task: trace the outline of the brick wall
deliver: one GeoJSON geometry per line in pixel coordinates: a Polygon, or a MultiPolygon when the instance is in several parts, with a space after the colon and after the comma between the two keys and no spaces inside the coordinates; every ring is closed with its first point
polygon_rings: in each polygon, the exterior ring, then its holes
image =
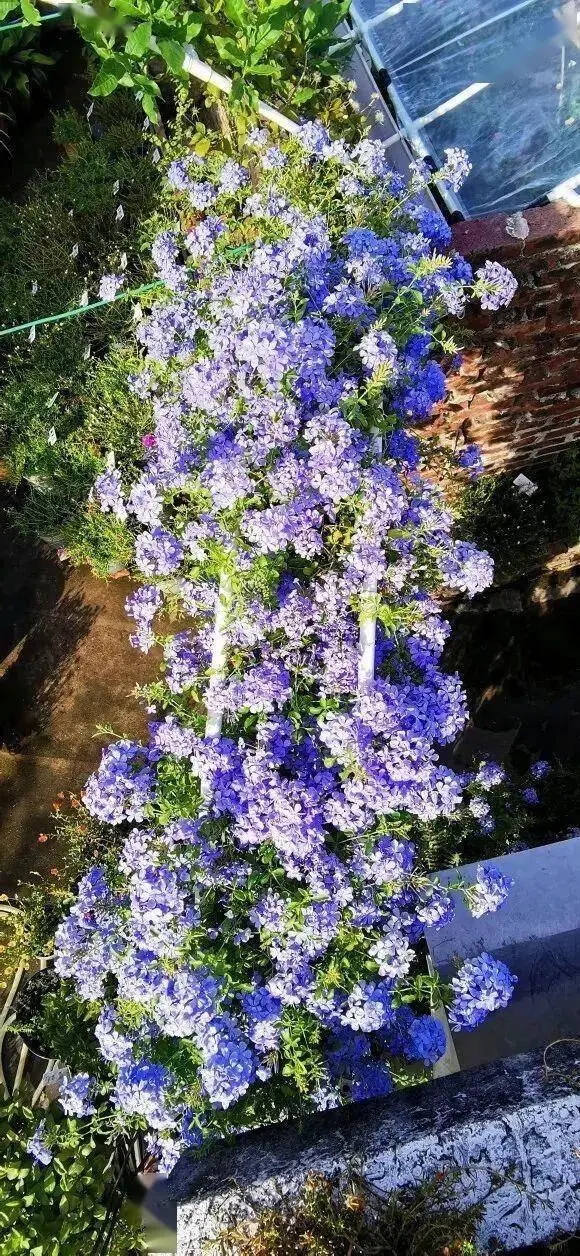
{"type": "Polygon", "coordinates": [[[526,241],[514,240],[506,231],[506,216],[500,215],[455,225],[453,245],[475,265],[487,258],[507,264],[518,278],[519,290],[506,311],[469,313],[465,320],[463,365],[450,382],[450,393],[428,430],[462,444],[465,438],[480,443],[488,469],[519,468],[552,455],[580,436],[580,210],[559,202],[525,211],[524,216],[530,228],[526,241]]]}

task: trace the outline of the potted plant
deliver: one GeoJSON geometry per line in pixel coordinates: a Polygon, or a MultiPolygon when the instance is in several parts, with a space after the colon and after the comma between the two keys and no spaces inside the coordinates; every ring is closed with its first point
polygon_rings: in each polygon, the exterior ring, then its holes
{"type": "Polygon", "coordinates": [[[60,979],[52,967],[46,967],[24,977],[14,1003],[14,1009],[16,1017],[14,1028],[30,1052],[40,1060],[49,1060],[54,1054],[49,1033],[45,1005],[47,1011],[51,995],[56,994],[61,984],[60,979]]]}

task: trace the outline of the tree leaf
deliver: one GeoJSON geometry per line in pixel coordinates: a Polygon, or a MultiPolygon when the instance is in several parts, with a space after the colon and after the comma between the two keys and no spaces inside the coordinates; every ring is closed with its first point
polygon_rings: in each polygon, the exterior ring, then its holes
{"type": "Polygon", "coordinates": [[[126,41],[125,50],[128,55],[143,59],[150,46],[152,31],[151,23],[145,22],[136,26],[131,32],[126,41]]]}
{"type": "Polygon", "coordinates": [[[292,97],[293,102],[299,103],[304,103],[311,99],[315,94],[316,89],[311,87],[303,87],[295,92],[292,97]]]}
{"type": "Polygon", "coordinates": [[[88,93],[93,96],[107,96],[113,92],[117,87],[126,73],[126,68],[122,61],[116,57],[108,57],[103,63],[88,93]]]}
{"type": "Polygon", "coordinates": [[[142,96],[142,105],[145,112],[151,121],[157,123],[160,118],[153,93],[144,92],[142,96]]]}
{"type": "Polygon", "coordinates": [[[235,66],[242,67],[245,63],[245,57],[239,50],[234,40],[215,35],[211,38],[221,59],[226,62],[235,66]]]}
{"type": "Polygon", "coordinates": [[[181,73],[183,69],[184,53],[183,46],[174,40],[168,39],[158,39],[158,46],[162,56],[170,70],[177,74],[181,73]]]}
{"type": "Polygon", "coordinates": [[[265,76],[269,76],[273,79],[279,79],[281,74],[281,67],[274,63],[262,63],[257,65],[251,64],[248,68],[248,73],[252,75],[265,76]]]}
{"type": "Polygon", "coordinates": [[[247,29],[251,23],[249,17],[247,7],[243,0],[225,0],[224,6],[227,17],[233,25],[240,29],[247,29]]]}
{"type": "Polygon", "coordinates": [[[40,15],[37,8],[31,3],[31,0],[21,0],[21,8],[23,16],[27,23],[34,26],[39,26],[41,23],[40,15]]]}

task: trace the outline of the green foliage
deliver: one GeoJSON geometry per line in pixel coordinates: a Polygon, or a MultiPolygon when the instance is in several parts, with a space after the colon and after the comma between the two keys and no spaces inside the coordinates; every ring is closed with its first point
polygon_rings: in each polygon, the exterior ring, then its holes
{"type": "Polygon", "coordinates": [[[0,32],[0,100],[9,104],[14,96],[28,98],[33,87],[42,86],[46,80],[45,68],[54,64],[55,58],[39,49],[37,33],[30,28],[0,32]]]}
{"type": "Polygon", "coordinates": [[[28,978],[19,991],[15,1005],[16,1017],[13,1027],[38,1054],[64,1061],[73,1073],[87,1071],[93,1076],[102,1071],[103,1065],[94,1034],[94,1027],[98,1014],[90,1004],[79,999],[72,981],[61,980],[51,967],[28,978]]]}
{"type": "Polygon", "coordinates": [[[51,876],[45,883],[38,880],[22,886],[19,893],[18,905],[20,909],[21,933],[21,954],[32,959],[49,955],[52,950],[55,930],[71,905],[79,880],[89,868],[96,863],[111,869],[115,868],[123,836],[116,827],[105,825],[91,816],[77,796],[70,793],[67,806],[64,800],[55,803],[48,832],[39,834],[39,842],[48,845],[52,862],[51,876]]]}
{"type": "Polygon", "coordinates": [[[317,1174],[310,1174],[299,1197],[281,1200],[277,1207],[265,1209],[250,1221],[223,1232],[213,1246],[222,1256],[372,1256],[476,1256],[476,1226],[481,1214],[479,1206],[460,1211],[454,1189],[455,1177],[449,1172],[421,1186],[407,1188],[385,1196],[356,1174],[346,1181],[317,1174]]]}
{"type": "MultiPolygon", "coordinates": [[[[32,343],[23,334],[0,339],[0,454],[14,483],[25,480],[31,488],[15,515],[16,526],[26,535],[42,535],[72,547],[79,562],[94,550],[96,567],[102,574],[126,562],[127,548],[120,528],[101,518],[86,518],[86,498],[106,452],[115,445],[135,457],[147,412],[126,390],[126,376],[137,359],[123,347],[132,321],[130,303],[118,302],[62,323],[39,329],[32,343]]],[[[85,117],[69,110],[55,121],[55,139],[66,146],[68,155],[56,169],[35,179],[19,205],[0,200],[0,317],[7,326],[76,306],[84,288],[95,293],[101,273],[119,268],[122,251],[128,254],[127,287],[139,284],[144,276],[138,259],[142,222],[152,206],[159,183],[141,127],[141,114],[127,95],[95,106],[96,139],[85,117]],[[117,204],[123,204],[124,219],[116,221],[117,204]]]]}
{"type": "MultiPolygon", "coordinates": [[[[112,1149],[98,1140],[87,1121],[63,1117],[54,1104],[47,1112],[30,1109],[13,1100],[0,1106],[0,1248],[4,1256],[85,1256],[95,1248],[106,1213],[106,1192],[112,1188],[112,1149]],[[44,1140],[53,1151],[53,1158],[48,1168],[36,1164],[27,1149],[28,1142],[38,1127],[41,1117],[45,1123],[44,1140]]],[[[116,1256],[125,1256],[142,1250],[139,1232],[124,1219],[117,1230],[112,1249],[116,1256]]]]}
{"type": "Polygon", "coordinates": [[[572,444],[553,459],[530,472],[531,477],[538,485],[538,491],[529,497],[513,487],[514,472],[484,476],[466,487],[457,504],[457,522],[458,534],[490,552],[496,564],[496,583],[503,583],[538,567],[549,554],[551,548],[576,544],[580,539],[580,445],[572,444]]]}
{"type": "MultiPolygon", "coordinates": [[[[157,122],[164,78],[179,86],[188,80],[183,68],[184,49],[194,41],[197,54],[233,77],[232,103],[246,113],[256,111],[259,95],[267,84],[268,92],[299,111],[312,103],[325,79],[334,79],[341,50],[335,51],[335,29],[348,12],[350,0],[219,0],[214,3],[202,0],[194,10],[181,0],[105,0],[95,15],[85,14],[80,5],[73,14],[78,28],[100,64],[90,90],[94,97],[108,97],[119,87],[131,88],[150,120],[157,122]]],[[[23,21],[37,26],[40,20],[39,12],[32,0],[19,0],[23,21]]],[[[15,0],[0,0],[0,14],[15,11],[15,0]]]]}

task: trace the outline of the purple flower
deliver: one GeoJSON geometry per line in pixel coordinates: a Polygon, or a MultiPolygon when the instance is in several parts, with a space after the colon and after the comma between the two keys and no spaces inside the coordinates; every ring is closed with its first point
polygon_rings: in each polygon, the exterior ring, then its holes
{"type": "Polygon", "coordinates": [[[470,479],[474,480],[484,473],[485,468],[483,462],[481,448],[475,443],[468,444],[459,452],[458,459],[458,464],[463,468],[468,470],[470,479]]]}
{"type": "Polygon", "coordinates": [[[101,277],[99,288],[99,299],[106,301],[112,301],[125,282],[125,277],[121,274],[108,274],[101,277]]]}
{"type": "Polygon", "coordinates": [[[213,1021],[204,1033],[201,1045],[203,1060],[200,1076],[203,1088],[212,1106],[222,1109],[227,1109],[245,1093],[256,1077],[256,1057],[233,1022],[229,1018],[223,1017],[213,1021]]]}
{"type": "Polygon", "coordinates": [[[127,517],[127,511],[123,499],[120,474],[117,469],[113,468],[107,470],[100,475],[95,482],[94,489],[103,513],[112,512],[119,520],[124,521],[127,517]]]}
{"type": "Polygon", "coordinates": [[[496,911],[504,904],[514,883],[512,878],[501,873],[499,869],[489,866],[479,865],[477,871],[477,880],[466,891],[466,897],[471,914],[477,918],[496,911]]]}
{"type": "Polygon", "coordinates": [[[538,760],[530,766],[530,774],[534,780],[541,780],[550,772],[551,766],[548,761],[538,760]]]}
{"type": "Polygon", "coordinates": [[[59,1102],[67,1116],[84,1117],[95,1113],[96,1109],[92,1099],[96,1080],[86,1073],[78,1073],[60,1084],[59,1093],[59,1102]]]}
{"type": "Polygon", "coordinates": [[[452,1029],[458,1031],[474,1029],[486,1019],[490,1012],[506,1007],[511,999],[517,978],[503,963],[485,952],[463,963],[457,975],[451,982],[454,998],[449,1010],[449,1021],[452,1029]]]}
{"type": "Polygon", "coordinates": [[[442,576],[449,585],[466,593],[471,598],[492,584],[494,567],[492,557],[485,551],[479,550],[469,542],[456,541],[443,554],[440,561],[440,568],[442,576]]]}
{"type": "Polygon", "coordinates": [[[389,333],[382,331],[371,331],[364,336],[359,343],[358,350],[364,366],[368,373],[372,374],[382,367],[391,369],[395,366],[397,355],[396,345],[389,333]]]}
{"type": "Polygon", "coordinates": [[[136,633],[131,635],[130,640],[135,647],[146,653],[151,649],[155,641],[155,636],[152,629],[153,620],[163,604],[163,596],[160,589],[153,585],[143,585],[127,598],[125,605],[126,612],[135,622],[137,629],[136,633]]]}
{"type": "Polygon", "coordinates": [[[522,799],[527,805],[534,806],[539,805],[539,796],[537,790],[533,787],[526,787],[522,792],[522,799]]]}
{"type": "Polygon", "coordinates": [[[53,1153],[44,1140],[46,1125],[46,1120],[41,1120],[27,1144],[27,1151],[37,1163],[45,1167],[49,1165],[53,1158],[53,1153]]]}
{"type": "Polygon", "coordinates": [[[328,132],[322,124],[316,121],[311,121],[301,125],[295,137],[299,145],[308,153],[321,158],[325,153],[327,147],[330,143],[330,137],[328,132]]]}
{"type": "Polygon", "coordinates": [[[482,789],[487,790],[500,784],[505,780],[506,774],[504,769],[498,764],[491,761],[481,762],[475,778],[476,782],[482,789]]]}
{"type": "Polygon", "coordinates": [[[219,176],[219,188],[222,193],[234,194],[249,181],[249,173],[235,161],[229,159],[224,163],[219,176]]]}
{"type": "Polygon", "coordinates": [[[465,150],[457,148],[445,148],[446,163],[438,170],[438,179],[449,184],[453,191],[457,192],[472,168],[472,164],[465,150]]]}
{"type": "Polygon", "coordinates": [[[517,281],[511,271],[497,262],[488,261],[476,271],[477,283],[475,289],[476,294],[480,296],[482,309],[496,310],[504,306],[509,305],[517,289],[517,281]]]}
{"type": "Polygon", "coordinates": [[[409,1007],[403,1006],[396,1010],[394,1023],[381,1033],[381,1040],[392,1054],[401,1056],[411,1061],[419,1061],[427,1067],[432,1065],[446,1053],[446,1035],[442,1025],[435,1017],[428,1015],[415,1016],[409,1007]]]}
{"type": "Polygon", "coordinates": [[[153,1130],[171,1130],[178,1122],[180,1109],[171,1103],[168,1093],[173,1079],[168,1069],[160,1064],[144,1062],[137,1064],[124,1065],[120,1068],[112,1096],[112,1105],[128,1116],[136,1116],[144,1118],[153,1130]]]}
{"type": "Polygon", "coordinates": [[[179,567],[182,561],[184,552],[182,543],[172,534],[161,527],[155,527],[150,531],[145,531],[140,534],[135,544],[135,557],[137,565],[142,572],[147,575],[166,575],[175,572],[179,567]]]}

